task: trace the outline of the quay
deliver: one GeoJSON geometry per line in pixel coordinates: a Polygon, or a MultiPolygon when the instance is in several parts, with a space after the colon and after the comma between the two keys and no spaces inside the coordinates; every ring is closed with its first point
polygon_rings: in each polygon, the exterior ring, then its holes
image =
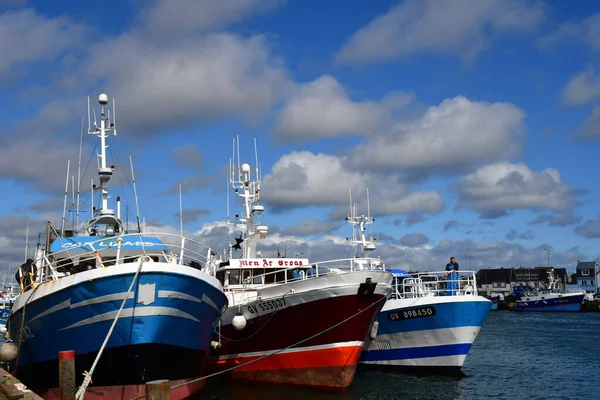
{"type": "Polygon", "coordinates": [[[19,399],[28,400],[43,400],[43,399],[30,390],[16,378],[13,376],[3,368],[0,368],[0,400],[15,400],[19,399]]]}

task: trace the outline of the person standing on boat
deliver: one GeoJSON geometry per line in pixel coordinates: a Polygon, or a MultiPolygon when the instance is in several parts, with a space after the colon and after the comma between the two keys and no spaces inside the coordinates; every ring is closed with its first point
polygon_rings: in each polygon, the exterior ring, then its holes
{"type": "Polygon", "coordinates": [[[456,295],[458,287],[458,281],[459,277],[458,275],[459,265],[457,261],[456,263],[455,257],[451,257],[449,262],[446,266],[445,273],[447,276],[447,288],[450,295],[456,295]]]}

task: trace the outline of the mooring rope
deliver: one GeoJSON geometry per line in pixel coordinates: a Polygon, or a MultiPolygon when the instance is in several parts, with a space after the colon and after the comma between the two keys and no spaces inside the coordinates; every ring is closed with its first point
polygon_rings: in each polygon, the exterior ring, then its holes
{"type": "Polygon", "coordinates": [[[122,302],[121,306],[116,315],[95,360],[91,368],[87,374],[86,374],[82,384],[77,392],[75,396],[77,400],[83,400],[87,387],[91,381],[93,373],[113,331],[115,326],[126,303],[133,288],[139,274],[145,261],[147,256],[141,256],[140,259],[139,266],[130,285],[129,289],[126,294],[122,302]]]}
{"type": "MultiPolygon", "coordinates": [[[[311,336],[286,347],[264,355],[264,356],[230,368],[188,381],[170,387],[171,390],[217,376],[248,365],[262,360],[309,341],[343,324],[361,314],[382,301],[387,300],[387,296],[382,296],[380,299],[374,302],[364,309],[359,311],[356,313],[332,326],[311,336]]],[[[146,395],[136,397],[130,400],[137,400],[146,398],[146,395]]]]}

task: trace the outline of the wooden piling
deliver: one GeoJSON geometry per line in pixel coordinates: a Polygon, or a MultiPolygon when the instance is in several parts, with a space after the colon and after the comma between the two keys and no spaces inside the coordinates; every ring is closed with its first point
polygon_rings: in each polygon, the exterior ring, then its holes
{"type": "Polygon", "coordinates": [[[59,362],[59,378],[60,400],[75,400],[76,389],[75,374],[75,354],[73,350],[59,352],[58,358],[59,362]]]}
{"type": "Polygon", "coordinates": [[[170,400],[170,380],[155,380],[145,383],[146,397],[147,400],[170,400]]]}

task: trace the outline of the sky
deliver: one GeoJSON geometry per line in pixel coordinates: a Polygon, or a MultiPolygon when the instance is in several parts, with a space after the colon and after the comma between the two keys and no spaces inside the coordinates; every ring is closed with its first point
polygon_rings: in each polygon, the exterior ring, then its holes
{"type": "MultiPolygon", "coordinates": [[[[509,0],[302,1],[298,0],[137,0],[104,2],[0,0],[0,190],[3,196],[0,212],[0,271],[8,271],[24,260],[26,237],[30,257],[47,220],[61,227],[66,179],[69,183],[66,209],[71,211],[79,187],[80,223],[91,216],[90,184],[96,172],[97,137],[83,132],[80,163],[79,154],[82,125],[87,129],[87,95],[95,107],[100,92],[115,99],[117,136],[109,138],[108,162],[117,168],[110,187],[112,208],[116,197],[121,195],[124,220],[135,221],[136,211],[129,158],[133,162],[141,216],[147,232],[179,232],[179,185],[182,189],[184,232],[221,252],[240,232],[227,226],[226,185],[233,138],[239,136],[242,159],[254,166],[254,141],[256,137],[262,184],[261,201],[266,210],[260,221],[270,229],[260,249],[263,256],[298,255],[316,261],[354,255],[346,239],[353,229],[343,221],[349,211],[349,187],[359,213],[367,214],[367,188],[370,195],[370,213],[376,220],[369,230],[380,246],[374,253],[390,266],[415,270],[442,269],[451,255],[466,269],[550,265],[574,269],[578,260],[600,260],[600,226],[598,162],[600,154],[600,4],[589,2],[509,0]]],[[[230,216],[240,212],[240,202],[232,196],[230,216]]],[[[68,210],[64,225],[73,227],[76,217],[68,210]]]]}

